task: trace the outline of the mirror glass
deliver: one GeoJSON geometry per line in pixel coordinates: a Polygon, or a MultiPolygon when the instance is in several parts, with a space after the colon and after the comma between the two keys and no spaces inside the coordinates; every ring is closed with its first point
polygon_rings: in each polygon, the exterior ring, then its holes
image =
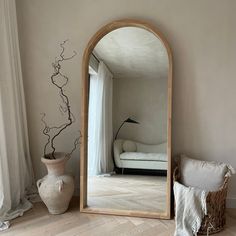
{"type": "Polygon", "coordinates": [[[168,99],[168,79],[169,63],[167,50],[159,38],[151,32],[139,27],[130,26],[116,29],[107,34],[98,42],[90,56],[89,71],[88,131],[87,188],[87,207],[106,209],[124,210],[166,213],[167,201],[167,181],[168,159],[167,151],[168,99]]]}

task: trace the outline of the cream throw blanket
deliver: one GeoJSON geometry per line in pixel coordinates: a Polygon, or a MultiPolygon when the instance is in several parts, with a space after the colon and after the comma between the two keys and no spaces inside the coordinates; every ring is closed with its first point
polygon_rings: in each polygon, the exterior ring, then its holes
{"type": "Polygon", "coordinates": [[[9,221],[5,221],[5,222],[0,221],[0,231],[2,231],[8,229],[10,225],[10,222],[9,221]]]}
{"type": "Polygon", "coordinates": [[[195,188],[191,187],[187,187],[175,181],[174,184],[174,193],[176,206],[175,207],[175,215],[176,227],[175,236],[196,236],[198,231],[200,228],[203,217],[207,214],[206,203],[206,197],[207,193],[205,191],[195,188]]]}

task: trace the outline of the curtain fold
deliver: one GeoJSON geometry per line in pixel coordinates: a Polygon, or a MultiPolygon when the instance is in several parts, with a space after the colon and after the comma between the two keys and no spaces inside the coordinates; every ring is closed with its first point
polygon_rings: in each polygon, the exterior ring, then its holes
{"type": "Polygon", "coordinates": [[[0,221],[4,221],[12,219],[22,214],[32,206],[30,202],[26,198],[27,191],[32,187],[34,179],[30,155],[29,151],[27,126],[22,76],[19,49],[16,13],[15,0],[0,0],[0,34],[2,40],[0,44],[0,63],[1,67],[0,74],[0,221]]]}
{"type": "Polygon", "coordinates": [[[112,149],[113,139],[112,114],[112,107],[113,85],[113,76],[104,63],[100,61],[97,75],[91,75],[90,78],[89,103],[88,134],[88,171],[90,176],[98,175],[111,172],[113,171],[112,149]]]}

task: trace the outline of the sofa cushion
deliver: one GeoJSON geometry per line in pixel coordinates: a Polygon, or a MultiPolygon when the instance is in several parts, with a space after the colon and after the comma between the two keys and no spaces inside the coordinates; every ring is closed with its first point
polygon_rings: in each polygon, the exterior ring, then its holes
{"type": "Polygon", "coordinates": [[[165,153],[149,153],[131,152],[125,152],[119,155],[121,160],[126,160],[143,161],[159,161],[166,162],[167,160],[167,154],[165,153]]]}
{"type": "Polygon", "coordinates": [[[180,165],[181,175],[181,183],[185,185],[186,186],[196,187],[207,191],[217,191],[222,185],[224,181],[224,178],[228,170],[227,165],[222,163],[210,162],[191,159],[184,155],[181,155],[180,165]]]}
{"type": "Polygon", "coordinates": [[[165,141],[164,143],[153,145],[147,144],[137,143],[137,152],[148,153],[166,153],[167,151],[167,144],[165,141]]]}
{"type": "Polygon", "coordinates": [[[137,148],[136,143],[132,141],[126,140],[125,142],[124,140],[123,146],[123,150],[126,152],[136,152],[137,148]]]}

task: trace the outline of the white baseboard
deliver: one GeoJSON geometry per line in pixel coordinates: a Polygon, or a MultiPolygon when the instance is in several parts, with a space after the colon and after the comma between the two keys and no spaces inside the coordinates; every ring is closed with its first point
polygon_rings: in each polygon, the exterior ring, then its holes
{"type": "Polygon", "coordinates": [[[226,200],[226,207],[229,208],[236,208],[236,197],[228,197],[226,200]]]}

